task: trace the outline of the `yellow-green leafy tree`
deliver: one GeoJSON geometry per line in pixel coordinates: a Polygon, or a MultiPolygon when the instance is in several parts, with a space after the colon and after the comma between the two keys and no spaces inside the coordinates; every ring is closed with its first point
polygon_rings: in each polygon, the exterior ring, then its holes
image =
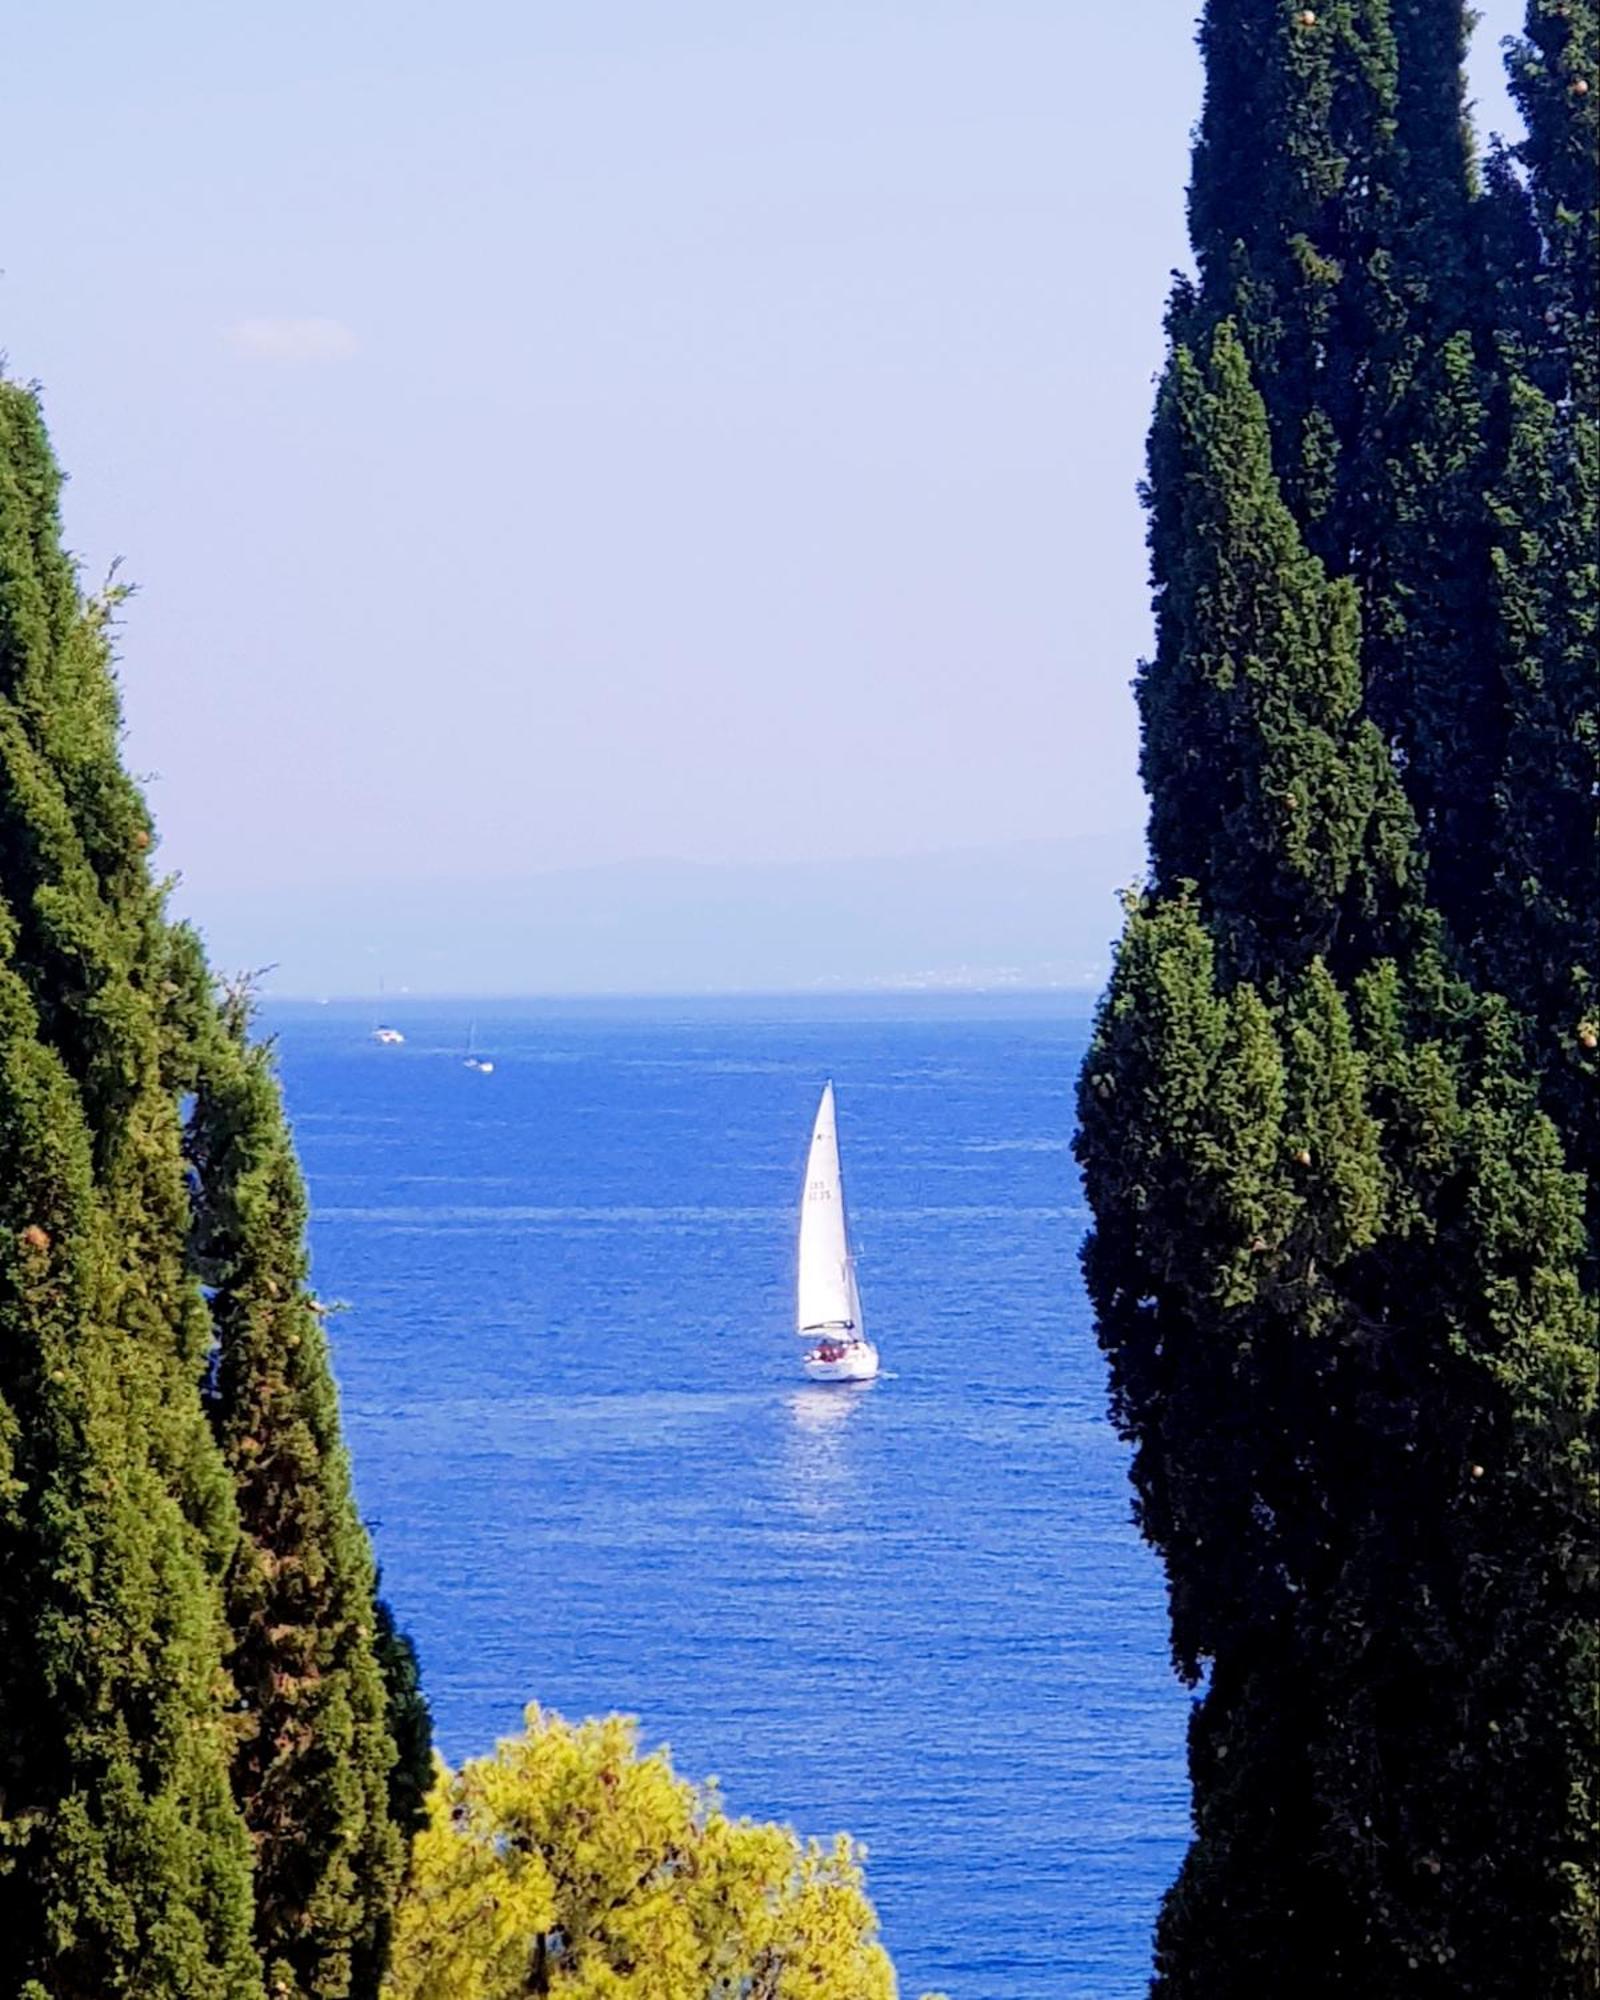
{"type": "Polygon", "coordinates": [[[665,1750],[641,1755],[634,1722],[616,1716],[574,1724],[530,1706],[524,1731],[453,1774],[441,1766],[398,1916],[389,2000],[514,2000],[546,1995],[565,2000],[894,2000],[897,1983],[862,1882],[860,1850],[845,1836],[826,1848],[783,1827],[727,1818],[714,1791],[677,1776],[665,1750]]]}

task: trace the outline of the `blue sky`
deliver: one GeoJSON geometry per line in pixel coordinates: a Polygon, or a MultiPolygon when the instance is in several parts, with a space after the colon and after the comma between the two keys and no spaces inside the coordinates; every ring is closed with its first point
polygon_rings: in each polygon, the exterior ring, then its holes
{"type": "MultiPolygon", "coordinates": [[[[68,533],[92,578],[118,553],[139,586],[123,644],[131,760],[149,777],[170,866],[201,910],[239,890],[516,877],[543,868],[641,860],[818,861],[1087,834],[1140,821],[1128,681],[1148,628],[1137,482],[1167,271],[1183,259],[1182,198],[1199,85],[1189,5],[861,0],[572,0],[572,4],[75,5],[63,0],[12,21],[0,105],[0,168],[7,189],[0,328],[12,373],[42,379],[69,486],[68,533]]],[[[1492,45],[1517,16],[1495,0],[1478,35],[1485,123],[1508,124],[1492,45]]]]}

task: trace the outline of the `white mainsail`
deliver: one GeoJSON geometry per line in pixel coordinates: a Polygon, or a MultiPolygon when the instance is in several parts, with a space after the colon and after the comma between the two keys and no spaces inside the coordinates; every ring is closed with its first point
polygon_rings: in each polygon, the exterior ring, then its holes
{"type": "Polygon", "coordinates": [[[833,1086],[829,1082],[822,1094],[810,1146],[800,1218],[797,1298],[797,1330],[802,1334],[826,1330],[847,1330],[859,1338],[862,1332],[860,1303],[849,1247],[835,1119],[833,1086]]]}

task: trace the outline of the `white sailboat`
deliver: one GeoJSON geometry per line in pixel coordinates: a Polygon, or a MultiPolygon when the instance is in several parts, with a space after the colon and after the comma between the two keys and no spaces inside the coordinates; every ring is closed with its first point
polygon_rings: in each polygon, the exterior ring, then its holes
{"type": "Polygon", "coordinates": [[[833,1085],[829,1082],[823,1090],[811,1141],[800,1213],[797,1297],[797,1333],[812,1342],[803,1362],[806,1375],[815,1381],[858,1382],[872,1379],[879,1371],[879,1355],[865,1336],[859,1294],[849,1243],[837,1138],[833,1085]]]}

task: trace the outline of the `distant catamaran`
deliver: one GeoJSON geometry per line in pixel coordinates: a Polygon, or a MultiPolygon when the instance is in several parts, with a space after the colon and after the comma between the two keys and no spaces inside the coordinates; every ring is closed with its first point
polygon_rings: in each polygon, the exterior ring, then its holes
{"type": "Polygon", "coordinates": [[[864,1336],[861,1306],[849,1243],[837,1138],[833,1087],[830,1081],[823,1090],[811,1142],[800,1214],[797,1299],[797,1333],[816,1342],[807,1352],[803,1363],[807,1375],[817,1381],[858,1382],[872,1379],[879,1370],[879,1353],[864,1336]]]}

